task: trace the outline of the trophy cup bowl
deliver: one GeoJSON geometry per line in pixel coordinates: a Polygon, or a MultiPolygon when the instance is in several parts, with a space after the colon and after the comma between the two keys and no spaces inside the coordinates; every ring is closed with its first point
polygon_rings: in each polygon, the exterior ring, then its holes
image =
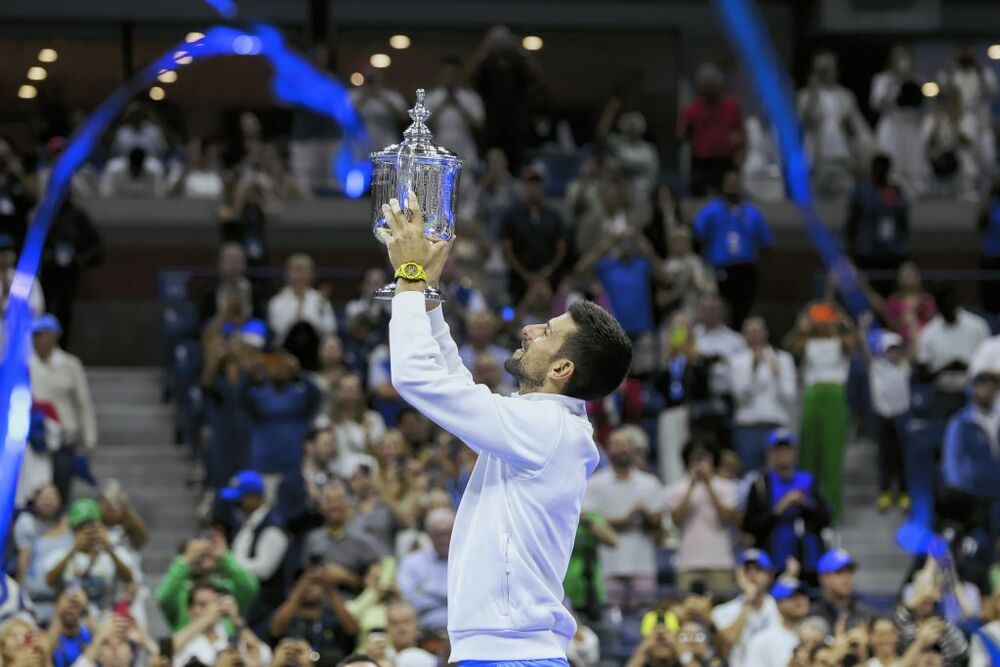
{"type": "MultiPolygon", "coordinates": [[[[376,239],[384,243],[379,231],[388,226],[381,207],[394,197],[398,200],[402,209],[406,211],[411,190],[418,199],[422,213],[425,236],[447,242],[454,237],[456,204],[462,160],[446,149],[433,144],[431,132],[425,123],[431,114],[424,105],[425,90],[416,90],[416,102],[409,115],[413,122],[404,133],[403,140],[371,154],[373,165],[371,197],[373,229],[376,239]]],[[[380,300],[392,300],[396,285],[394,281],[376,290],[374,298],[380,300]]],[[[443,293],[429,285],[425,292],[425,300],[444,302],[443,293]]]]}

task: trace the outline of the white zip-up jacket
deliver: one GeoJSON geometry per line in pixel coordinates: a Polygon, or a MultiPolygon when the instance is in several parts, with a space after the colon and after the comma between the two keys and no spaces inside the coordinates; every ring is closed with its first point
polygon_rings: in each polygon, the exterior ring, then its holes
{"type": "Polygon", "coordinates": [[[403,399],[440,426],[480,453],[459,507],[451,539],[448,567],[448,626],[452,650],[450,662],[465,660],[526,660],[562,658],[577,625],[563,603],[563,581],[571,553],[588,477],[599,459],[584,401],[560,395],[538,393],[509,397],[493,394],[485,386],[475,384],[469,371],[462,364],[440,307],[427,314],[421,292],[403,292],[394,297],[390,325],[390,359],[392,383],[403,399]]]}

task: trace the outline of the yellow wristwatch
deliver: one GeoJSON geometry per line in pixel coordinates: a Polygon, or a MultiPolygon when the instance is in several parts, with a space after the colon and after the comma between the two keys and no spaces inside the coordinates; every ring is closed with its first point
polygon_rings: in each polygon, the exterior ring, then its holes
{"type": "Polygon", "coordinates": [[[427,281],[428,276],[423,266],[415,262],[405,262],[398,267],[394,275],[395,278],[405,280],[410,282],[427,281]]]}

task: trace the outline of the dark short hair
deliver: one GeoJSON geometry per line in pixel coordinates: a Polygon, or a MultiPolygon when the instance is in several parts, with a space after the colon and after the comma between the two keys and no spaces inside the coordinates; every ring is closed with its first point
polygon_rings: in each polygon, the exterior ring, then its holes
{"type": "Polygon", "coordinates": [[[337,667],[346,667],[349,665],[354,663],[369,662],[373,664],[377,664],[373,658],[365,654],[360,653],[356,653],[348,656],[339,662],[337,663],[337,667]]]}
{"type": "Polygon", "coordinates": [[[572,304],[568,311],[577,329],[567,337],[558,354],[567,358],[574,363],[574,370],[563,391],[565,395],[585,400],[594,400],[602,398],[615,390],[626,376],[631,364],[632,354],[631,341],[617,320],[599,305],[589,301],[579,300],[572,304]]]}
{"type": "Polygon", "coordinates": [[[705,436],[701,436],[690,439],[684,446],[681,453],[682,460],[686,468],[689,467],[691,459],[695,452],[702,451],[711,456],[713,462],[713,466],[718,467],[721,456],[721,451],[718,445],[711,439],[705,436]]]}

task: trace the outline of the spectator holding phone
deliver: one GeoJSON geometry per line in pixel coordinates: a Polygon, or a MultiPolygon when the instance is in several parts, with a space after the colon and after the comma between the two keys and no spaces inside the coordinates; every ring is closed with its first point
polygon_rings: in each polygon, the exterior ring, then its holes
{"type": "Polygon", "coordinates": [[[0,664],[11,667],[48,667],[52,664],[49,646],[44,633],[29,620],[21,618],[14,618],[4,623],[0,628],[0,664]]]}
{"type": "Polygon", "coordinates": [[[53,650],[53,667],[70,667],[79,657],[83,655],[92,642],[93,636],[91,629],[84,621],[88,605],[86,593],[78,584],[63,589],[56,600],[54,616],[47,633],[49,643],[53,650]]]}
{"type": "Polygon", "coordinates": [[[271,662],[271,650],[246,625],[240,614],[235,598],[204,580],[194,585],[191,591],[188,611],[191,621],[189,625],[175,634],[173,638],[174,660],[173,667],[186,667],[192,661],[197,661],[204,665],[218,665],[217,661],[231,648],[245,667],[265,667],[271,662]],[[229,621],[233,630],[229,631],[223,621],[229,621]]]}
{"type": "MultiPolygon", "coordinates": [[[[271,617],[269,626],[271,636],[275,638],[284,637],[305,641],[308,649],[318,653],[318,658],[327,664],[341,659],[350,653],[354,646],[358,627],[357,623],[346,607],[338,586],[350,575],[344,569],[334,565],[307,569],[293,588],[290,595],[271,617]]],[[[297,651],[293,645],[285,650],[297,655],[297,651]]],[[[276,659],[281,651],[280,647],[276,659]]]]}

